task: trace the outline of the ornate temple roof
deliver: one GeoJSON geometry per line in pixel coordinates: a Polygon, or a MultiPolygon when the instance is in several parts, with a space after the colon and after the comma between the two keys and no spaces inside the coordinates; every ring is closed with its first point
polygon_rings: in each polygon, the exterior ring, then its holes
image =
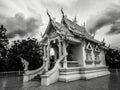
{"type": "Polygon", "coordinates": [[[56,29],[57,33],[65,35],[65,34],[70,35],[74,37],[75,36],[77,36],[89,41],[96,43],[100,45],[103,45],[103,42],[97,40],[92,37],[86,30],[85,26],[81,26],[76,23],[73,21],[72,21],[63,15],[61,22],[61,23],[54,21],[56,20],[51,19],[50,15],[48,13],[49,18],[50,16],[50,21],[47,28],[45,34],[47,32],[50,25],[51,25],[56,29]]]}
{"type": "Polygon", "coordinates": [[[80,36],[81,34],[82,36],[82,37],[90,41],[101,44],[103,43],[93,38],[86,30],[84,26],[81,26],[76,23],[75,23],[67,18],[63,16],[61,23],[65,25],[66,27],[66,24],[69,30],[70,32],[71,30],[72,34],[80,36]]]}
{"type": "Polygon", "coordinates": [[[81,26],[80,26],[72,21],[65,17],[63,17],[63,23],[62,21],[63,24],[66,23],[68,28],[74,30],[79,32],[77,33],[79,33],[83,34],[85,30],[85,28],[81,26]]]}
{"type": "Polygon", "coordinates": [[[71,34],[69,30],[67,29],[69,28],[67,28],[62,24],[58,22],[54,21],[52,21],[53,24],[55,28],[61,32],[62,32],[62,31],[67,33],[70,34],[71,34]]]}

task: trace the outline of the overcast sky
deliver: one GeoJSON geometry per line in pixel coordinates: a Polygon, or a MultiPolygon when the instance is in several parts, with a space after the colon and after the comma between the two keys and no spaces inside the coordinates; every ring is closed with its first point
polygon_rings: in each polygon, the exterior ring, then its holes
{"type": "Polygon", "coordinates": [[[120,45],[120,25],[119,21],[120,15],[120,0],[0,0],[0,23],[4,24],[6,27],[8,31],[7,32],[8,37],[11,39],[15,38],[19,38],[28,36],[40,38],[40,32],[42,32],[43,33],[48,23],[49,19],[46,13],[47,8],[52,18],[55,17],[56,19],[56,21],[60,22],[62,15],[60,9],[63,8],[64,12],[71,21],[76,15],[79,26],[85,22],[86,27],[87,31],[91,33],[92,34],[96,34],[95,38],[99,40],[101,40],[105,37],[105,41],[108,45],[109,43],[114,47],[119,47],[120,45]]]}

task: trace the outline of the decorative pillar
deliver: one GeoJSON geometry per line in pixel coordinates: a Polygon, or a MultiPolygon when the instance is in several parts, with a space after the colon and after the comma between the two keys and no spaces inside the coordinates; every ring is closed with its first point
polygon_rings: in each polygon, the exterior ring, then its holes
{"type": "Polygon", "coordinates": [[[48,44],[47,51],[47,55],[48,65],[48,69],[50,66],[50,40],[48,38],[48,44]]]}
{"type": "MultiPolygon", "coordinates": [[[[92,47],[92,53],[91,51],[92,56],[92,60],[94,63],[95,59],[94,49],[92,47]]],[[[93,66],[96,66],[95,62],[94,64],[93,62],[93,66]]]]}
{"type": "MultiPolygon", "coordinates": [[[[67,54],[67,50],[66,47],[67,49],[66,43],[64,40],[63,45],[63,53],[64,55],[67,54]]],[[[67,55],[66,55],[63,62],[63,68],[67,68],[67,55]]]]}
{"type": "Polygon", "coordinates": [[[48,38],[48,43],[46,47],[46,54],[45,52],[46,56],[46,66],[45,71],[47,72],[49,67],[50,57],[50,42],[48,38]]]}
{"type": "Polygon", "coordinates": [[[48,46],[46,44],[45,46],[45,61],[46,63],[45,72],[49,71],[48,70],[48,59],[47,56],[48,58],[47,53],[48,53],[47,50],[48,46]]]}
{"type": "Polygon", "coordinates": [[[63,42],[61,40],[61,55],[63,55],[63,42]]]}
{"type": "Polygon", "coordinates": [[[59,58],[60,58],[62,53],[61,52],[61,41],[59,39],[59,45],[58,43],[59,51],[59,58]]]}
{"type": "Polygon", "coordinates": [[[44,58],[46,58],[46,45],[43,46],[44,54],[44,58]]]}

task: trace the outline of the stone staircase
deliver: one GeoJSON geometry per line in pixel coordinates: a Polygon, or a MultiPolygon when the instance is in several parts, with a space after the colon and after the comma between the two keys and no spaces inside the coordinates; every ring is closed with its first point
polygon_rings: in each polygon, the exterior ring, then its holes
{"type": "Polygon", "coordinates": [[[41,80],[41,75],[38,74],[38,75],[33,78],[32,80],[41,80]]]}
{"type": "Polygon", "coordinates": [[[43,74],[44,74],[45,70],[46,62],[44,61],[42,66],[39,68],[35,70],[31,70],[30,72],[30,70],[26,71],[24,75],[23,76],[23,81],[26,82],[31,80],[37,78],[43,74]]]}

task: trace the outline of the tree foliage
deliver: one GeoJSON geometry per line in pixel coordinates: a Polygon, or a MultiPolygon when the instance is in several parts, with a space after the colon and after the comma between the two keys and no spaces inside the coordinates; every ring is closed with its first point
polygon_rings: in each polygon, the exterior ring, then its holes
{"type": "Polygon", "coordinates": [[[6,35],[6,31],[7,31],[2,24],[0,27],[0,71],[6,71],[6,68],[7,64],[6,66],[7,62],[6,64],[7,60],[7,50],[8,40],[6,35]]]}
{"type": "Polygon", "coordinates": [[[106,54],[106,61],[107,65],[111,68],[120,68],[120,50],[109,48],[109,49],[106,54]]]}
{"type": "Polygon", "coordinates": [[[37,68],[41,66],[43,62],[42,59],[42,53],[41,49],[42,51],[42,46],[38,44],[40,43],[37,42],[37,39],[34,38],[30,39],[32,38],[29,38],[25,39],[21,41],[20,40],[14,41],[14,43],[9,50],[8,59],[8,64],[9,66],[7,67],[11,68],[8,70],[19,70],[23,69],[21,62],[20,56],[21,57],[29,62],[29,67],[28,65],[29,70],[32,70],[37,68]]]}

